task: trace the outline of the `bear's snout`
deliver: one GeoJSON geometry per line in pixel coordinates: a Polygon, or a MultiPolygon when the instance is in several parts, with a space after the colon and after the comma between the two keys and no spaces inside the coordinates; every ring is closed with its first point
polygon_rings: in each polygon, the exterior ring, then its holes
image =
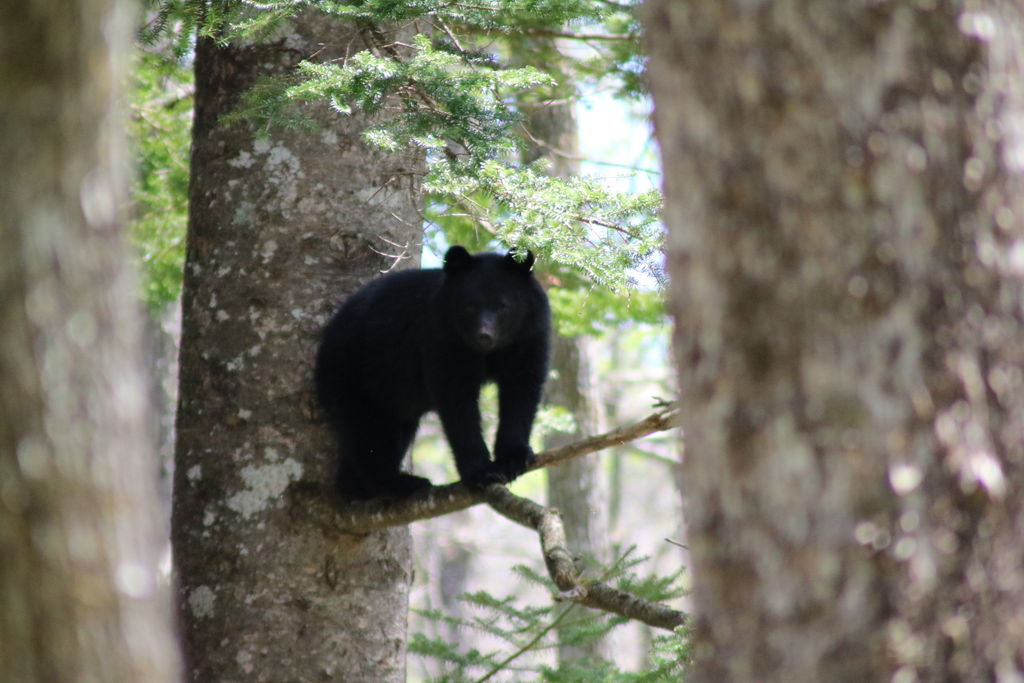
{"type": "Polygon", "coordinates": [[[498,338],[497,321],[496,316],[492,314],[485,314],[481,318],[476,337],[476,344],[481,351],[489,351],[493,349],[497,343],[498,338]]]}

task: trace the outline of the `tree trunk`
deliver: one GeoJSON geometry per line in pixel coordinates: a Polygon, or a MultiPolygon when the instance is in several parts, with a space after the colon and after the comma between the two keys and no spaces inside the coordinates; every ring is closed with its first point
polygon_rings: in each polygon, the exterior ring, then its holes
{"type": "MultiPolygon", "coordinates": [[[[548,469],[548,503],[561,512],[570,546],[574,552],[591,556],[599,562],[609,562],[608,523],[608,490],[599,455],[575,459],[548,469]]],[[[552,366],[558,375],[549,382],[546,399],[549,403],[563,406],[572,412],[576,422],[575,432],[556,432],[549,435],[545,442],[545,448],[554,448],[601,432],[606,428],[600,413],[600,403],[596,393],[596,381],[592,371],[591,347],[586,338],[557,337],[553,345],[552,366]]]]}
{"type": "Polygon", "coordinates": [[[343,297],[385,269],[419,264],[420,242],[418,196],[411,179],[422,172],[421,160],[369,150],[360,140],[364,119],[340,116],[324,107],[312,110],[320,129],[310,135],[272,129],[267,137],[255,137],[247,125],[218,123],[258,77],[284,73],[312,54],[325,63],[365,47],[352,27],[306,12],[265,41],[223,44],[201,39],[196,54],[196,104],[180,374],[181,378],[173,517],[173,539],[188,675],[195,681],[404,681],[407,604],[411,565],[409,533],[405,527],[359,536],[346,536],[317,527],[303,508],[289,503],[288,487],[321,488],[329,498],[337,449],[313,404],[312,365],[321,327],[343,297]]]}
{"type": "Polygon", "coordinates": [[[131,22],[126,3],[109,0],[84,0],[71,7],[62,2],[5,3],[0,13],[0,271],[0,681],[174,681],[177,673],[167,593],[159,587],[156,565],[157,538],[156,458],[146,430],[146,397],[139,360],[140,326],[119,211],[126,185],[118,98],[131,22]]]}
{"type": "Polygon", "coordinates": [[[1020,126],[1024,103],[1024,23],[1017,3],[873,3],[782,1],[770,3],[649,1],[646,14],[656,128],[664,159],[668,252],[686,439],[685,471],[696,627],[694,681],[1018,680],[1024,668],[1024,496],[1024,315],[1024,202],[1020,126]]]}

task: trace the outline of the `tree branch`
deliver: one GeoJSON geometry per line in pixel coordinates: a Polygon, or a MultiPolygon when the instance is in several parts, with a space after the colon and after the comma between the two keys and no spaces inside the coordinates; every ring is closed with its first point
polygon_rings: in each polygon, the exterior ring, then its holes
{"type": "MultiPolygon", "coordinates": [[[[389,527],[440,516],[468,508],[484,501],[483,493],[458,483],[430,488],[401,500],[343,501],[310,486],[294,485],[288,490],[295,512],[311,518],[328,534],[365,534],[389,527]]],[[[551,466],[610,447],[620,445],[657,432],[667,430],[677,425],[679,413],[673,405],[651,414],[639,421],[602,434],[541,452],[530,470],[551,466]]]]}
{"type": "Polygon", "coordinates": [[[684,624],[685,614],[658,603],[646,600],[598,581],[582,581],[567,545],[565,533],[560,514],[556,509],[544,507],[528,499],[514,495],[501,485],[489,485],[483,492],[485,499],[492,508],[509,519],[537,531],[540,537],[543,556],[550,576],[561,592],[556,599],[571,601],[585,606],[610,612],[660,628],[671,631],[684,624]]]}
{"type": "Polygon", "coordinates": [[[654,433],[670,429],[679,425],[679,411],[673,406],[669,406],[651,414],[639,421],[596,436],[544,451],[537,455],[537,459],[531,470],[558,464],[574,458],[611,447],[620,445],[654,433]]]}
{"type": "MultiPolygon", "coordinates": [[[[545,564],[549,573],[560,592],[555,598],[614,613],[658,628],[672,630],[684,623],[685,615],[681,612],[617,589],[598,581],[582,579],[567,544],[564,528],[559,512],[513,494],[503,485],[490,485],[481,490],[456,483],[432,488],[397,501],[376,500],[361,502],[345,502],[307,485],[294,485],[288,490],[293,514],[314,522],[327,535],[363,535],[385,528],[455,512],[486,501],[498,513],[538,532],[545,564]]],[[[679,414],[675,406],[669,406],[627,426],[540,453],[530,470],[553,465],[677,426],[679,414]]]]}

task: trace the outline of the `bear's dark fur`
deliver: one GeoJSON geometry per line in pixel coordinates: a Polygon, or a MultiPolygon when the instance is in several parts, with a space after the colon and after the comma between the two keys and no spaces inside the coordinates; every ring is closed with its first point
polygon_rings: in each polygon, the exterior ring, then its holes
{"type": "Polygon", "coordinates": [[[484,253],[472,255],[460,246],[452,246],[446,254],[443,268],[400,271],[374,280],[353,294],[326,325],[316,361],[315,378],[318,398],[338,439],[342,458],[337,481],[338,490],[348,497],[403,496],[431,484],[427,479],[402,472],[401,465],[423,414],[434,409],[439,415],[462,481],[474,485],[509,482],[524,472],[534,458],[528,440],[548,369],[550,314],[546,294],[531,273],[535,257],[528,251],[524,260],[516,261],[511,251],[506,255],[484,253]],[[499,419],[492,461],[482,435],[478,402],[481,386],[489,380],[498,383],[499,419]]]}

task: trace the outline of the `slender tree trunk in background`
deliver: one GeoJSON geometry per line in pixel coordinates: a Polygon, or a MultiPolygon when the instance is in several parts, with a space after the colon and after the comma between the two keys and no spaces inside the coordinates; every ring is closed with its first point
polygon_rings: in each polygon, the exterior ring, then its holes
{"type": "MultiPolygon", "coordinates": [[[[599,456],[573,459],[566,463],[548,468],[548,502],[562,513],[570,545],[574,552],[592,556],[600,562],[609,561],[608,524],[608,496],[606,479],[599,456]]],[[[596,394],[596,381],[592,371],[591,346],[585,338],[556,337],[552,350],[552,366],[558,374],[548,383],[546,399],[549,403],[564,406],[572,412],[576,422],[575,432],[558,432],[550,434],[545,442],[545,448],[557,447],[602,432],[605,428],[596,394]]]]}
{"type": "Polygon", "coordinates": [[[136,298],[137,286],[126,266],[131,261],[123,240],[119,212],[126,190],[120,111],[117,103],[132,24],[126,2],[84,0],[70,7],[64,2],[6,3],[0,11],[0,284],[0,680],[23,683],[35,681],[175,681],[178,674],[167,593],[157,583],[156,556],[158,536],[155,455],[146,435],[145,393],[139,361],[140,330],[136,298]]]}
{"type": "Polygon", "coordinates": [[[1003,2],[863,3],[784,0],[774,3],[649,1],[646,15],[656,127],[664,158],[668,244],[686,443],[685,473],[696,626],[694,681],[937,681],[1020,680],[1024,672],[1024,336],[1024,192],[1023,179],[1024,24],[1019,3],[1003,2]]]}
{"type": "Polygon", "coordinates": [[[365,121],[319,108],[313,113],[321,128],[310,135],[277,130],[257,139],[246,125],[217,123],[259,76],[284,73],[310,55],[327,62],[365,47],[354,28],[307,12],[263,42],[218,46],[208,39],[198,42],[196,58],[196,105],[190,198],[191,207],[184,297],[173,523],[173,539],[188,676],[194,681],[404,681],[407,604],[412,565],[408,529],[398,528],[362,536],[345,536],[315,527],[302,507],[289,504],[288,486],[322,487],[329,497],[337,449],[314,407],[311,366],[322,325],[345,295],[386,268],[419,264],[420,242],[418,196],[410,178],[422,171],[420,160],[368,150],[359,137],[365,121]],[[401,254],[400,263],[380,253],[401,254]]]}
{"type": "MultiPolygon", "coordinates": [[[[575,459],[548,469],[548,504],[561,512],[569,546],[575,554],[602,562],[609,560],[607,483],[600,456],[575,459]]],[[[550,433],[543,446],[550,448],[569,443],[582,437],[600,433],[604,426],[601,414],[603,409],[592,370],[591,345],[587,339],[566,337],[556,334],[552,344],[551,367],[555,374],[546,387],[545,402],[567,408],[574,417],[576,428],[573,432],[550,433]]],[[[523,159],[529,163],[545,157],[549,162],[551,175],[566,177],[580,173],[578,127],[572,102],[572,82],[566,79],[564,102],[557,103],[538,103],[527,109],[526,127],[535,140],[523,159]]],[[[587,644],[577,645],[562,642],[559,647],[559,662],[566,663],[581,659],[610,658],[606,643],[601,638],[587,644]]],[[[544,39],[520,40],[520,53],[515,57],[528,64],[533,53],[559,55],[556,41],[544,39]]]]}
{"type": "MultiPolygon", "coordinates": [[[[548,468],[548,504],[560,511],[565,527],[569,549],[582,558],[591,558],[599,564],[610,561],[608,526],[608,484],[599,453],[548,468]]],[[[572,411],[576,424],[575,432],[552,432],[545,440],[545,448],[557,447],[589,435],[601,433],[604,426],[600,418],[600,405],[589,355],[590,345],[587,339],[556,336],[552,345],[552,367],[557,375],[548,382],[545,399],[548,403],[563,406],[572,411]]],[[[558,653],[561,664],[584,659],[613,659],[606,637],[581,644],[571,644],[561,637],[558,653]]],[[[577,608],[581,613],[591,611],[584,608],[577,608]]]]}

